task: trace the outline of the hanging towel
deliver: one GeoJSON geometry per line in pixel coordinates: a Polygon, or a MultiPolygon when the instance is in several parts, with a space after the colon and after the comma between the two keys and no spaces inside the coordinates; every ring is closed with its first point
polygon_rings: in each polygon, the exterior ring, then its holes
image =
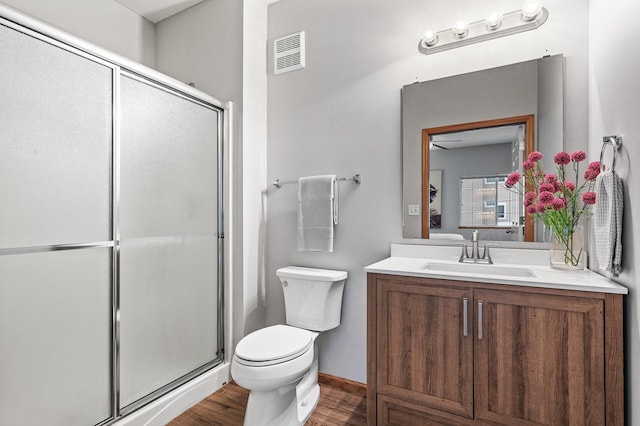
{"type": "Polygon", "coordinates": [[[297,244],[298,251],[333,252],[334,226],[337,222],[337,183],[335,174],[319,176],[305,177],[299,179],[298,186],[297,244]]]}
{"type": "Polygon", "coordinates": [[[620,274],[622,267],[622,230],[624,197],[622,179],[612,170],[607,170],[598,176],[596,182],[596,194],[595,217],[594,221],[596,253],[600,269],[610,272],[615,278],[620,274]]]}

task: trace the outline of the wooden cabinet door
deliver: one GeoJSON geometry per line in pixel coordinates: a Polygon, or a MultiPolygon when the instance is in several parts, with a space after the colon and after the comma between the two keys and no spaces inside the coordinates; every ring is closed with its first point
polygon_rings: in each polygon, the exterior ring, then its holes
{"type": "Polygon", "coordinates": [[[605,425],[604,408],[604,369],[603,300],[594,299],[502,291],[476,290],[474,294],[477,325],[475,353],[475,416],[477,420],[513,425],[605,425]]]}
{"type": "Polygon", "coordinates": [[[378,279],[377,303],[377,387],[379,393],[439,410],[471,418],[473,414],[473,357],[472,302],[470,289],[417,284],[397,279],[378,279]],[[468,320],[466,328],[464,324],[465,315],[468,320]],[[467,304],[467,316],[464,308],[467,304]]]}

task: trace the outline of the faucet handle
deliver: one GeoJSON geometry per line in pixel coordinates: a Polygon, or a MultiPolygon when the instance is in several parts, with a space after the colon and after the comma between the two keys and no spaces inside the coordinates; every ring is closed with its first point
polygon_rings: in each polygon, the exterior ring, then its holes
{"type": "Polygon", "coordinates": [[[473,231],[471,241],[474,242],[478,242],[479,231],[477,229],[473,231]]]}
{"type": "Polygon", "coordinates": [[[453,244],[453,246],[461,247],[462,249],[461,254],[459,258],[459,262],[463,262],[465,258],[468,258],[467,244],[465,243],[455,243],[457,244],[453,244]]]}
{"type": "Polygon", "coordinates": [[[492,258],[491,259],[489,248],[492,247],[500,247],[501,245],[502,244],[492,243],[488,243],[484,245],[484,249],[482,259],[487,259],[488,263],[491,264],[493,263],[492,258]]]}

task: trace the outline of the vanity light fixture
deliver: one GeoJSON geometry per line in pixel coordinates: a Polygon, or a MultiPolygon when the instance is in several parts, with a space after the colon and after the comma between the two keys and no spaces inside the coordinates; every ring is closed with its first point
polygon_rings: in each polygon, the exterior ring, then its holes
{"type": "Polygon", "coordinates": [[[488,30],[493,31],[497,30],[501,25],[503,17],[503,15],[497,12],[491,12],[485,19],[485,24],[488,30]]]}
{"type": "Polygon", "coordinates": [[[423,36],[421,42],[425,44],[427,46],[432,46],[436,44],[438,40],[438,38],[436,34],[432,31],[426,31],[423,36]]]}
{"type": "Polygon", "coordinates": [[[466,22],[462,20],[458,20],[454,25],[452,28],[452,30],[455,36],[460,39],[466,37],[468,33],[469,26],[466,22]]]}
{"type": "Polygon", "coordinates": [[[522,16],[525,21],[530,21],[536,18],[542,10],[542,5],[538,2],[534,0],[527,0],[524,4],[522,8],[522,16]]]}
{"type": "Polygon", "coordinates": [[[542,6],[540,2],[533,0],[527,0],[521,9],[504,14],[497,12],[492,12],[485,19],[469,23],[462,21],[457,21],[451,29],[447,29],[436,32],[426,31],[418,44],[419,52],[426,55],[509,35],[536,29],[545,23],[549,14],[548,10],[542,6]]]}

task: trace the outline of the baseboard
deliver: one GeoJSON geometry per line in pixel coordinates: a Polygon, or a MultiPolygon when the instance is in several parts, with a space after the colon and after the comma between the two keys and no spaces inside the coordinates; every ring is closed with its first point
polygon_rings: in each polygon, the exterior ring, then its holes
{"type": "Polygon", "coordinates": [[[318,380],[319,384],[330,386],[358,396],[366,397],[367,393],[367,389],[366,384],[335,376],[325,373],[320,372],[318,375],[318,380]]]}

